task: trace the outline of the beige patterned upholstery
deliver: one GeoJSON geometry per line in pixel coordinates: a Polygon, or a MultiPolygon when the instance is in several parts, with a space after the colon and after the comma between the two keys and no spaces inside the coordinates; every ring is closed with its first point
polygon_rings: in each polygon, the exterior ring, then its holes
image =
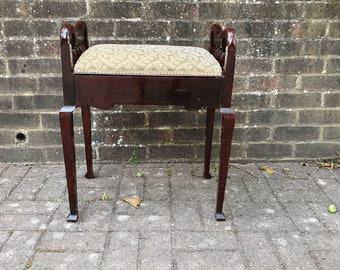
{"type": "Polygon", "coordinates": [[[198,47],[178,46],[154,45],[132,45],[110,44],[96,45],[91,47],[83,53],[76,63],[74,70],[74,74],[94,74],[129,75],[162,76],[191,76],[218,77],[222,76],[221,67],[217,61],[208,51],[198,47]]]}

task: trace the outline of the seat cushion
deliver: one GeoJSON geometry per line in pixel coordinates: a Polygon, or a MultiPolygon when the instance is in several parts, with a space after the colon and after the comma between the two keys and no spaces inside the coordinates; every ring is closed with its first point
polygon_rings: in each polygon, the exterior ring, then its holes
{"type": "Polygon", "coordinates": [[[215,58],[206,50],[198,47],[178,46],[156,45],[133,45],[111,44],[96,45],[91,47],[83,53],[76,63],[74,69],[75,74],[127,75],[156,76],[189,76],[212,77],[222,77],[222,72],[221,67],[215,58]]]}

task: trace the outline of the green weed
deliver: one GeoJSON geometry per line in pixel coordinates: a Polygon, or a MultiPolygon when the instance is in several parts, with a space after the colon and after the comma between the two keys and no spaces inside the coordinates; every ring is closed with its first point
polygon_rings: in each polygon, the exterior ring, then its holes
{"type": "Polygon", "coordinates": [[[214,163],[212,163],[210,167],[212,170],[212,174],[216,182],[217,180],[218,182],[218,166],[214,163]]]}
{"type": "Polygon", "coordinates": [[[101,199],[104,201],[109,201],[108,195],[106,193],[102,193],[101,195],[101,199]]]}
{"type": "Polygon", "coordinates": [[[133,151],[131,154],[131,155],[128,161],[129,161],[130,164],[134,166],[137,166],[139,162],[138,161],[138,157],[136,151],[133,151]]]}

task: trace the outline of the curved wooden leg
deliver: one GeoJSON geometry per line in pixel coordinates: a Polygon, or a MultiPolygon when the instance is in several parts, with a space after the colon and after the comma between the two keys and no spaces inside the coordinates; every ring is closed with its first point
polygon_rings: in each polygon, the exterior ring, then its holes
{"type": "Polygon", "coordinates": [[[85,153],[86,157],[87,171],[85,175],[85,177],[89,179],[94,178],[93,166],[92,157],[92,146],[91,125],[91,120],[90,107],[81,107],[82,115],[83,128],[85,147],[85,153]]]}
{"type": "Polygon", "coordinates": [[[78,219],[78,212],[77,189],[76,169],[75,152],[74,138],[73,117],[73,111],[75,110],[75,106],[65,106],[61,108],[59,113],[59,117],[61,133],[65,166],[67,182],[69,202],[70,209],[70,213],[67,218],[67,221],[72,222],[76,222],[78,219]]]}
{"type": "Polygon", "coordinates": [[[212,147],[213,131],[215,116],[215,108],[207,108],[206,117],[206,131],[205,150],[204,168],[204,172],[203,176],[206,180],[207,179],[213,178],[212,177],[210,173],[210,167],[211,155],[212,147]]]}
{"type": "Polygon", "coordinates": [[[215,217],[217,221],[225,221],[225,216],[223,212],[222,213],[225,193],[226,182],[227,178],[229,163],[230,154],[233,134],[234,127],[235,121],[235,115],[232,109],[228,108],[221,108],[222,118],[222,129],[220,151],[219,174],[218,184],[217,191],[216,208],[216,212],[215,217]]]}

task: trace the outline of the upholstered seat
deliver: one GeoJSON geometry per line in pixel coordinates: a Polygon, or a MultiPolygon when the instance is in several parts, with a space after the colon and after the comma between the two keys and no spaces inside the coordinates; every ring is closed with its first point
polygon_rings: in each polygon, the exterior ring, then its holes
{"type": "Polygon", "coordinates": [[[222,73],[220,65],[216,59],[206,50],[198,47],[180,46],[154,45],[136,45],[114,44],[101,44],[91,47],[82,54],[76,63],[74,69],[74,74],[130,75],[153,76],[184,76],[207,77],[221,77],[222,73]]]}

